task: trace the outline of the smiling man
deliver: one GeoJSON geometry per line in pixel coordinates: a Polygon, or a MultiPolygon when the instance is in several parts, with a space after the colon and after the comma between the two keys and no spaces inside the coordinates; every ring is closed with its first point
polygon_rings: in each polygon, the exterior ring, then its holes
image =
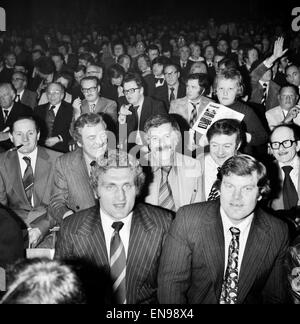
{"type": "Polygon", "coordinates": [[[172,220],[170,213],[149,205],[136,204],[136,198],[142,189],[145,179],[142,169],[137,160],[132,156],[120,151],[110,151],[106,157],[98,160],[98,164],[93,166],[91,176],[91,182],[99,200],[99,206],[93,207],[80,212],[65,220],[60,231],[57,244],[57,256],[61,258],[83,258],[95,265],[103,268],[111,277],[113,285],[112,290],[112,302],[119,304],[142,304],[157,303],[157,276],[160,257],[163,244],[172,220]]]}
{"type": "Polygon", "coordinates": [[[163,304],[232,304],[255,303],[285,303],[287,290],[285,286],[283,264],[286,251],[289,243],[287,226],[281,221],[266,213],[257,207],[257,203],[269,190],[268,181],[264,165],[248,155],[235,155],[226,161],[221,168],[219,175],[220,185],[220,201],[201,203],[183,207],[178,212],[172,225],[164,246],[159,270],[158,283],[158,289],[159,302],[163,304]]]}

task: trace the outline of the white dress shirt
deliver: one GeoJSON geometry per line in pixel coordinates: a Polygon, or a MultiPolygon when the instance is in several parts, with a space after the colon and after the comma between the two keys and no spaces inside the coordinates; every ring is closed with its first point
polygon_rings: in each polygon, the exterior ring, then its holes
{"type": "Polygon", "coordinates": [[[130,234],[132,219],[133,212],[132,212],[125,218],[120,220],[116,220],[111,217],[100,208],[100,214],[102,225],[103,230],[105,238],[106,246],[108,257],[110,260],[110,247],[111,241],[114,231],[113,227],[112,229],[112,224],[116,222],[121,222],[125,224],[123,226],[119,233],[121,239],[124,246],[126,257],[127,259],[128,254],[129,242],[130,234]]]}
{"type": "Polygon", "coordinates": [[[220,212],[223,225],[224,236],[225,246],[225,259],[224,276],[225,274],[228,262],[229,247],[233,236],[232,235],[230,229],[232,227],[238,228],[240,230],[239,243],[239,247],[238,268],[238,272],[240,275],[240,271],[242,262],[247,241],[251,225],[254,217],[253,213],[240,222],[238,225],[232,223],[231,221],[226,214],[222,207],[220,207],[220,212]]]}
{"type": "Polygon", "coordinates": [[[50,103],[49,109],[49,111],[51,107],[54,106],[56,107],[53,109],[53,111],[56,118],[59,109],[61,105],[61,103],[60,103],[56,105],[51,105],[50,103]]]}
{"type": "MultiPolygon", "coordinates": [[[[31,160],[31,165],[33,172],[33,174],[35,174],[35,170],[36,166],[38,149],[36,148],[35,150],[28,155],[25,155],[21,153],[18,151],[18,156],[21,172],[22,180],[23,178],[27,167],[27,163],[26,163],[23,158],[25,157],[29,157],[31,160]]],[[[34,202],[33,195],[32,196],[32,201],[31,199],[32,206],[34,206],[34,202]]]]}
{"type": "Polygon", "coordinates": [[[204,160],[205,166],[204,172],[205,182],[205,194],[206,200],[207,200],[212,187],[214,183],[217,179],[217,175],[218,171],[217,168],[219,167],[212,158],[210,154],[206,154],[208,155],[205,155],[205,162],[204,160]]]}
{"type": "MultiPolygon", "coordinates": [[[[290,173],[290,176],[295,187],[298,193],[298,186],[299,168],[299,159],[297,155],[296,155],[292,161],[288,164],[289,166],[293,167],[293,168],[290,173]]],[[[288,165],[279,162],[279,163],[281,174],[283,180],[284,182],[285,175],[284,170],[283,172],[282,167],[288,165]]]]}
{"type": "Polygon", "coordinates": [[[13,107],[13,105],[8,108],[4,109],[2,107],[2,113],[5,121],[6,116],[4,112],[4,110],[8,111],[7,118],[8,118],[10,114],[13,107]]]}

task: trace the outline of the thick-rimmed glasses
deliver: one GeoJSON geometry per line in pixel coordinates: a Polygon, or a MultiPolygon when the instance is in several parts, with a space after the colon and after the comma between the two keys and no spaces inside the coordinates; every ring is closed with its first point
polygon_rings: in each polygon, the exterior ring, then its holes
{"type": "Polygon", "coordinates": [[[125,90],[123,91],[125,95],[130,94],[132,94],[136,92],[134,91],[141,89],[139,88],[130,88],[132,89],[125,90]]]}
{"type": "Polygon", "coordinates": [[[294,143],[298,141],[295,140],[286,140],[282,142],[271,142],[270,145],[273,150],[279,150],[279,149],[281,145],[285,148],[290,148],[293,144],[294,143]]]}
{"type": "Polygon", "coordinates": [[[89,88],[82,88],[81,90],[83,94],[93,93],[97,91],[97,87],[91,87],[89,88]]]}

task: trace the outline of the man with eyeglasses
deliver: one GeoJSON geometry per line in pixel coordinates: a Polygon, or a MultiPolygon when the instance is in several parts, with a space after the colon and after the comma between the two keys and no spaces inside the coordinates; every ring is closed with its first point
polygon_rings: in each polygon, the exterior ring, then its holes
{"type": "Polygon", "coordinates": [[[119,117],[119,125],[120,145],[127,145],[128,150],[129,149],[136,144],[141,146],[143,143],[143,139],[140,131],[144,131],[144,126],[148,118],[155,115],[165,115],[167,112],[162,103],[150,97],[144,95],[144,89],[141,78],[136,74],[129,73],[124,77],[123,84],[124,94],[129,104],[128,105],[124,105],[120,108],[119,117]]]}
{"type": "Polygon", "coordinates": [[[299,112],[300,108],[297,104],[299,97],[299,91],[297,87],[293,85],[286,85],[281,88],[278,96],[279,106],[275,107],[271,109],[266,112],[266,118],[268,122],[269,127],[271,130],[276,126],[282,123],[292,123],[300,125],[300,117],[299,112]]]}
{"type": "Polygon", "coordinates": [[[95,76],[89,76],[82,78],[80,83],[81,85],[81,90],[85,98],[82,102],[79,98],[73,102],[73,107],[75,110],[75,120],[81,115],[87,113],[103,113],[106,117],[106,121],[108,124],[112,122],[115,123],[117,120],[117,104],[112,100],[105,98],[100,95],[101,88],[100,84],[100,80],[95,76]]]}
{"type": "Polygon", "coordinates": [[[186,93],[186,88],[185,84],[180,81],[179,82],[180,75],[179,68],[177,65],[173,64],[169,64],[165,66],[164,71],[165,81],[166,81],[163,86],[156,88],[153,97],[163,102],[165,106],[165,107],[169,112],[171,100],[172,101],[181,98],[185,97],[186,93]]]}
{"type": "Polygon", "coordinates": [[[272,154],[276,160],[277,172],[270,172],[274,177],[273,181],[275,186],[270,186],[273,188],[279,188],[278,192],[274,193],[274,199],[272,200],[270,205],[275,212],[276,215],[286,220],[290,226],[292,236],[300,223],[300,213],[297,207],[300,203],[299,199],[300,177],[299,178],[300,163],[300,159],[297,154],[300,148],[299,141],[299,129],[297,125],[278,125],[273,130],[270,136],[269,147],[272,154]]]}
{"type": "Polygon", "coordinates": [[[40,123],[41,127],[41,131],[40,144],[59,152],[65,153],[69,151],[69,143],[71,139],[70,130],[71,125],[73,117],[73,109],[71,105],[63,100],[65,93],[65,89],[60,83],[54,82],[48,85],[46,91],[47,98],[49,103],[42,105],[38,106],[34,111],[40,123]]]}
{"type": "Polygon", "coordinates": [[[16,102],[20,102],[25,105],[32,108],[33,109],[36,107],[37,103],[37,94],[34,92],[27,89],[28,79],[26,74],[22,72],[15,72],[12,77],[12,83],[16,90],[17,91],[15,100],[16,102]]]}

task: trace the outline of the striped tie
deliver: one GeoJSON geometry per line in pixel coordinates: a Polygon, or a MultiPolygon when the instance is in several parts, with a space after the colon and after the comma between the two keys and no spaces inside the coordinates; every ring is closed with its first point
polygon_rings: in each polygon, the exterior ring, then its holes
{"type": "Polygon", "coordinates": [[[32,198],[34,185],[34,181],[33,170],[31,164],[31,159],[28,157],[23,157],[23,160],[26,162],[27,166],[27,167],[24,174],[23,180],[23,184],[26,195],[29,203],[32,205],[32,198]]]}
{"type": "Polygon", "coordinates": [[[197,119],[197,107],[198,103],[195,103],[197,104],[191,102],[191,103],[193,107],[193,109],[191,113],[190,124],[191,129],[195,123],[197,119]]]}
{"type": "MultiPolygon", "coordinates": [[[[220,197],[220,193],[218,187],[219,187],[218,184],[219,180],[216,180],[213,184],[207,200],[209,201],[213,201],[218,199],[220,197]]],[[[217,168],[218,174],[220,171],[220,167],[217,168]]]]}
{"type": "Polygon", "coordinates": [[[267,89],[268,85],[267,83],[263,83],[263,96],[261,102],[262,105],[265,106],[267,97],[267,89]]]}
{"type": "Polygon", "coordinates": [[[90,105],[89,109],[90,107],[90,112],[93,113],[95,113],[96,109],[95,110],[96,104],[94,104],[90,105]]]}
{"type": "Polygon", "coordinates": [[[175,211],[175,205],[172,193],[169,182],[168,181],[168,176],[170,172],[171,168],[172,167],[162,167],[161,170],[161,180],[159,192],[159,206],[172,211],[175,211]]]}
{"type": "Polygon", "coordinates": [[[125,223],[120,222],[116,222],[112,224],[113,229],[115,230],[112,237],[110,247],[110,263],[111,275],[113,282],[113,293],[117,304],[126,304],[126,256],[124,246],[120,237],[119,233],[125,223]]]}
{"type": "Polygon", "coordinates": [[[46,124],[47,122],[48,132],[48,137],[52,137],[53,130],[55,119],[55,114],[54,110],[56,106],[52,105],[48,111],[47,114],[46,119],[47,117],[46,124]]]}
{"type": "Polygon", "coordinates": [[[173,87],[170,88],[171,94],[170,92],[169,102],[171,102],[176,99],[175,96],[175,92],[174,94],[175,88],[173,87]]]}

